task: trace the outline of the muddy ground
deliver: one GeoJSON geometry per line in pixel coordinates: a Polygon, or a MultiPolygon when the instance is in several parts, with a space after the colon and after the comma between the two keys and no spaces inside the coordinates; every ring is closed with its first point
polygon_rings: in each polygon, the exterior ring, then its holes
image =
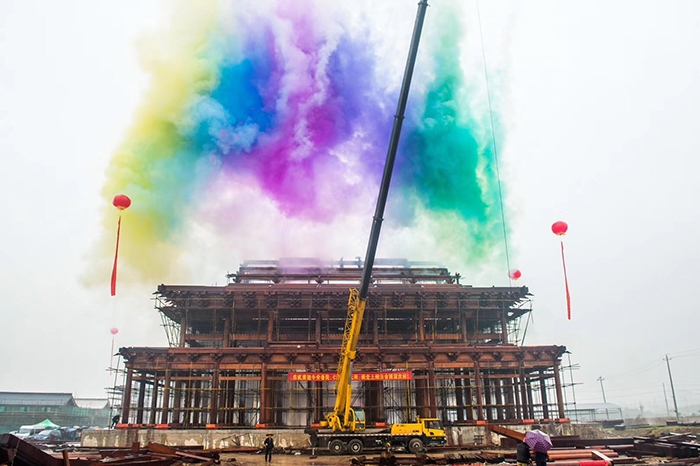
{"type": "MultiPolygon", "coordinates": [[[[280,453],[273,455],[272,465],[277,466],[331,466],[336,465],[350,466],[352,455],[322,455],[312,458],[308,452],[299,455],[280,453]]],[[[606,437],[662,437],[668,435],[684,433],[690,433],[700,438],[700,427],[664,426],[633,427],[629,427],[624,430],[604,429],[606,437]]],[[[266,465],[263,454],[246,453],[222,454],[222,465],[231,466],[266,465]],[[230,461],[235,458],[235,462],[230,461]]],[[[654,464],[669,460],[668,458],[645,458],[644,464],[654,464]]],[[[371,457],[378,456],[380,452],[366,452],[364,456],[371,457]]],[[[414,457],[410,454],[397,453],[396,457],[414,457]]],[[[436,452],[436,456],[443,453],[436,452]]]]}
{"type": "MultiPolygon", "coordinates": [[[[308,453],[300,455],[289,455],[285,454],[273,455],[271,466],[322,466],[331,465],[336,466],[340,465],[347,466],[351,466],[351,461],[352,455],[322,455],[312,459],[308,453]]],[[[234,466],[265,465],[263,454],[226,454],[221,457],[223,466],[234,466]],[[235,462],[230,461],[231,458],[235,458],[235,462]]],[[[371,452],[364,455],[370,457],[378,456],[379,452],[371,452]]],[[[407,455],[397,454],[396,456],[414,457],[414,455],[407,455]]]]}

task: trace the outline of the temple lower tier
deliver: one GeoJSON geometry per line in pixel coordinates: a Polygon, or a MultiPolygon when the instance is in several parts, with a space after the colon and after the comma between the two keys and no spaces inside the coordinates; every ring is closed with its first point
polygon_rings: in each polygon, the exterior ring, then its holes
{"type": "MultiPolygon", "coordinates": [[[[209,348],[121,348],[126,364],[120,419],[122,424],[179,427],[304,427],[321,421],[334,404],[334,382],[329,379],[337,366],[339,346],[303,347],[282,344],[263,347],[209,348]]],[[[409,422],[417,417],[438,417],[446,424],[480,424],[486,422],[512,423],[565,418],[560,367],[564,346],[456,345],[414,345],[370,346],[359,353],[353,369],[362,377],[353,383],[353,406],[365,408],[368,424],[409,422]]]]}

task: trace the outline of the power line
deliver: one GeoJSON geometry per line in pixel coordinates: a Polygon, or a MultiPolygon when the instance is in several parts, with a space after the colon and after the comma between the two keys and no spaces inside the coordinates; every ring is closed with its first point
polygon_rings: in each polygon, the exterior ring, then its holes
{"type": "Polygon", "coordinates": [[[612,377],[613,378],[624,377],[635,374],[644,372],[651,368],[659,365],[663,363],[663,360],[654,360],[654,362],[646,363],[645,365],[637,367],[637,368],[611,375],[608,375],[608,378],[612,377]]]}

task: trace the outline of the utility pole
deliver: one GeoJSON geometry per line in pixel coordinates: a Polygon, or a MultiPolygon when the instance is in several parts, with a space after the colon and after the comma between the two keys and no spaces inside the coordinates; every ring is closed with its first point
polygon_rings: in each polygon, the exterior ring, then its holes
{"type": "MultiPolygon", "coordinates": [[[[604,379],[602,376],[598,376],[600,377],[597,379],[600,383],[604,402],[607,406],[606,396],[605,395],[603,383],[604,379]]],[[[608,410],[606,405],[605,409],[606,415],[606,419],[609,420],[609,415],[608,410]]]]}
{"type": "Polygon", "coordinates": [[[674,406],[674,408],[676,415],[676,419],[678,423],[680,420],[679,412],[678,410],[677,403],[674,386],[672,378],[671,370],[670,365],[668,354],[666,354],[665,358],[667,365],[668,372],[670,381],[674,406]]]}
{"type": "Polygon", "coordinates": [[[667,394],[665,389],[665,385],[666,384],[662,383],[662,386],[664,394],[665,403],[667,412],[667,416],[670,416],[670,412],[668,403],[667,394]]]}

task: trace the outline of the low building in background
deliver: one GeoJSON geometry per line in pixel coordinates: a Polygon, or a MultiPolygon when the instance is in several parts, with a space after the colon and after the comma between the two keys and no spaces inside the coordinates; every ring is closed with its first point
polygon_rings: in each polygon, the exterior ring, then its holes
{"type": "Polygon", "coordinates": [[[57,425],[66,427],[81,426],[109,427],[110,418],[110,405],[107,399],[76,399],[69,393],[4,392],[0,392],[0,434],[18,430],[21,425],[33,425],[48,419],[57,425]]]}

